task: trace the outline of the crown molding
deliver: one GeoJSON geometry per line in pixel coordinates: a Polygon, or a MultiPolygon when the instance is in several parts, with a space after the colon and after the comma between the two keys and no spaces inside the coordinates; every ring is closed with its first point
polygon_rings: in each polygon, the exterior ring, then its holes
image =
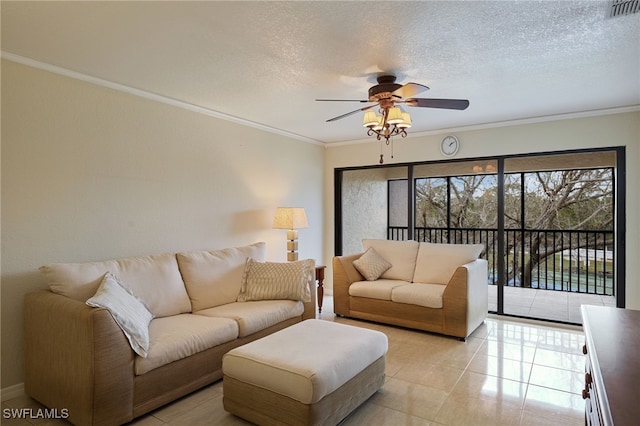
{"type": "MultiPolygon", "coordinates": [[[[609,115],[640,111],[640,105],[631,105],[628,106],[578,112],[535,117],[486,123],[475,125],[456,127],[436,129],[428,131],[409,133],[406,139],[411,139],[415,138],[459,132],[464,132],[514,126],[547,122],[609,115]]],[[[327,148],[368,143],[377,142],[377,140],[371,138],[337,142],[325,144],[327,148]]]]}
{"type": "Polygon", "coordinates": [[[92,76],[68,69],[4,51],[0,51],[0,57],[7,60],[71,78],[108,88],[143,98],[195,112],[216,118],[265,131],[312,144],[319,145],[326,145],[323,142],[262,124],[230,115],[201,106],[182,101],[155,93],[92,76]]]}
{"type": "MultiPolygon", "coordinates": [[[[375,141],[370,138],[333,142],[324,142],[227,114],[204,107],[140,89],[85,74],[1,50],[0,57],[7,60],[64,76],[151,100],[253,128],[327,148],[370,143],[375,141]]],[[[447,133],[473,131],[520,125],[598,116],[640,111],[640,104],[622,107],[578,112],[486,123],[475,125],[436,129],[428,131],[409,133],[406,139],[438,135],[447,133]]]]}

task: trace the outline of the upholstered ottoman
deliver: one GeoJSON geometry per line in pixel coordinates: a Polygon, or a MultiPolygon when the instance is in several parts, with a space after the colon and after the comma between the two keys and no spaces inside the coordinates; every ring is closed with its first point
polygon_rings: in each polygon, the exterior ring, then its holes
{"type": "Polygon", "coordinates": [[[248,421],[261,425],[335,425],[382,387],[385,379],[385,357],[388,347],[386,335],[377,331],[322,320],[310,319],[229,351],[223,358],[223,402],[225,410],[248,421]]]}

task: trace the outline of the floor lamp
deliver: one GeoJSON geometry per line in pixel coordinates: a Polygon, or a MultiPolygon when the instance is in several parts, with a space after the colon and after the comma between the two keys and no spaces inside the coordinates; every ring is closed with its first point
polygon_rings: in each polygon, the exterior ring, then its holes
{"type": "Polygon", "coordinates": [[[287,261],[294,261],[298,260],[298,233],[297,229],[307,228],[308,224],[304,208],[296,207],[279,207],[276,211],[273,227],[275,229],[287,229],[287,261]]]}

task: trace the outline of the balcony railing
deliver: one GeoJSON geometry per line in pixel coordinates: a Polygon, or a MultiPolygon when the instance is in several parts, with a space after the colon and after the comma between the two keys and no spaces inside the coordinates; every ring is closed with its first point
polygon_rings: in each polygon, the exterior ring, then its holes
{"type": "MultiPolygon", "coordinates": [[[[505,230],[505,246],[506,250],[505,263],[505,285],[510,286],[613,296],[615,285],[613,231],[557,230],[510,230],[505,230]]],[[[416,227],[414,234],[415,240],[436,243],[478,243],[486,245],[481,257],[489,261],[489,284],[496,285],[498,281],[498,233],[497,229],[459,228],[432,228],[416,227]]],[[[407,227],[388,227],[387,238],[391,240],[406,240],[408,235],[407,227]]]]}

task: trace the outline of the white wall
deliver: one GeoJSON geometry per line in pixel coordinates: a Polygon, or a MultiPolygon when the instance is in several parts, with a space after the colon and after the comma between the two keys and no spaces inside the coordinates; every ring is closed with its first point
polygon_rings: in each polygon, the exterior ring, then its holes
{"type": "MultiPolygon", "coordinates": [[[[525,124],[517,124],[473,130],[469,129],[440,134],[396,139],[393,160],[385,151],[385,164],[443,160],[439,150],[439,143],[446,134],[455,134],[461,141],[461,148],[457,158],[487,157],[508,154],[517,154],[591,148],[626,146],[626,253],[626,308],[640,309],[640,263],[638,259],[640,251],[640,196],[636,183],[640,181],[640,112],[635,111],[581,118],[575,118],[525,124]]],[[[369,143],[342,145],[329,145],[325,160],[325,258],[332,259],[334,246],[334,225],[333,170],[337,168],[370,165],[376,165],[379,159],[380,147],[377,141],[369,143]]],[[[332,285],[330,269],[327,274],[326,286],[329,290],[332,285]]]]}
{"type": "Polygon", "coordinates": [[[267,259],[285,261],[285,231],[271,228],[276,206],[301,206],[306,208],[310,228],[300,230],[300,257],[322,261],[323,213],[323,147],[288,138],[7,61],[2,61],[2,219],[1,311],[2,319],[2,389],[22,382],[22,299],[27,290],[47,287],[37,268],[42,264],[52,262],[80,262],[187,250],[221,248],[267,241],[267,259]]]}

